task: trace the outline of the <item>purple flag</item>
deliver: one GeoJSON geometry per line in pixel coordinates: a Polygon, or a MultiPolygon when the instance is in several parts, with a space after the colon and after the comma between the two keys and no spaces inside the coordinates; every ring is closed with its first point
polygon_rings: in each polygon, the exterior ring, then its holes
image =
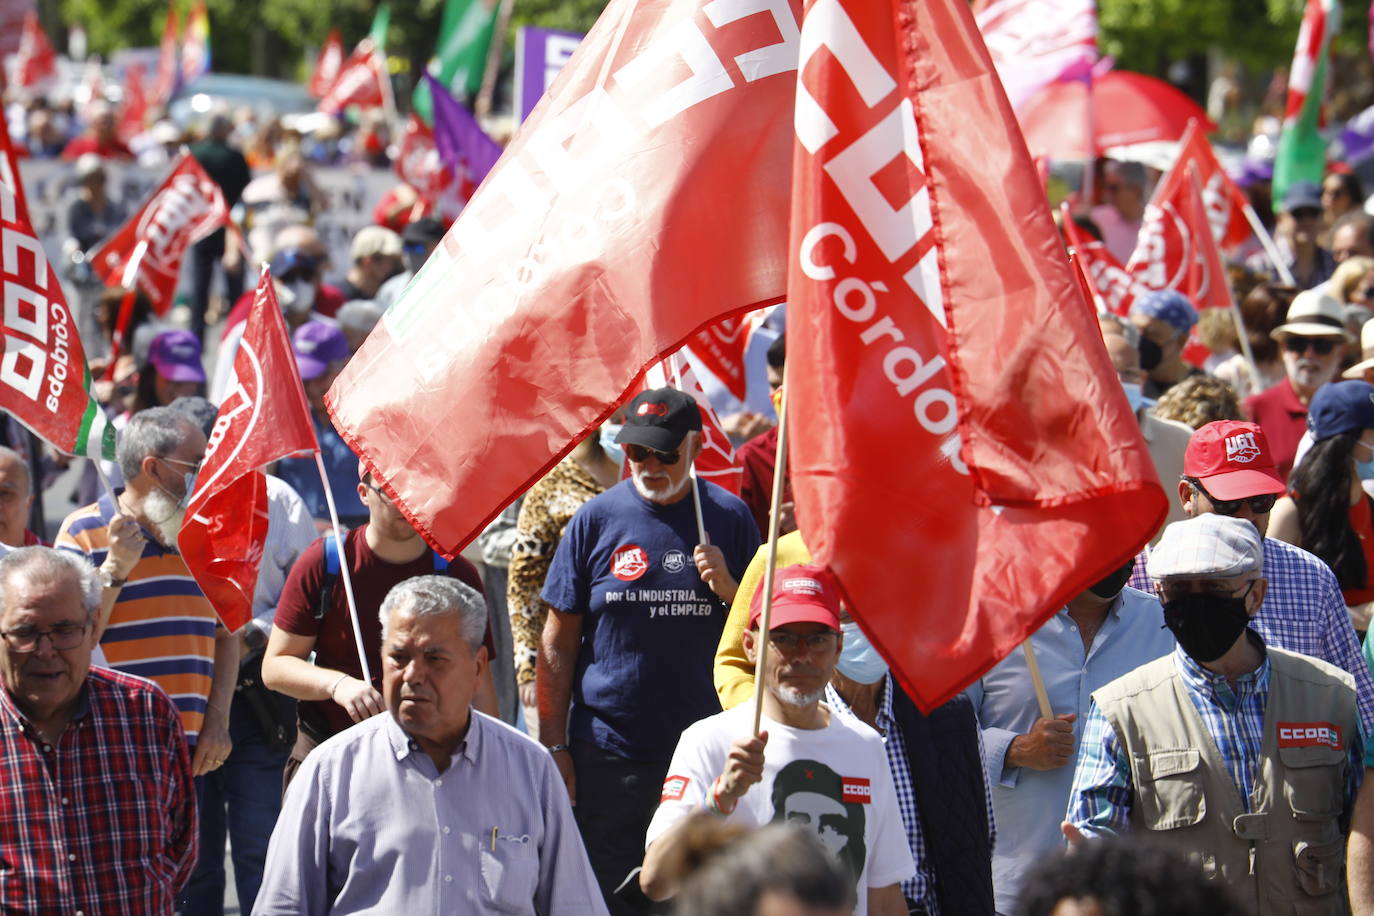
{"type": "Polygon", "coordinates": [[[580,34],[524,25],[517,31],[515,54],[515,99],[520,121],[526,120],[578,46],[584,36],[580,34]]]}
{"type": "Polygon", "coordinates": [[[436,148],[441,162],[465,181],[464,195],[467,199],[496,163],[503,149],[484,132],[472,114],[451,96],[439,81],[426,71],[424,78],[429,84],[433,107],[433,130],[436,148]]]}

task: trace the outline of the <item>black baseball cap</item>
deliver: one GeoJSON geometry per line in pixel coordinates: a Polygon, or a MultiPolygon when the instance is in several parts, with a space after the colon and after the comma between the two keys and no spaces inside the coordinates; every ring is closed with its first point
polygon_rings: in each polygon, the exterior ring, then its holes
{"type": "Polygon", "coordinates": [[[615,441],[619,444],[637,444],[657,451],[668,452],[678,448],[688,432],[702,430],[701,411],[694,398],[671,387],[646,390],[635,396],[628,406],[625,422],[615,441]]]}

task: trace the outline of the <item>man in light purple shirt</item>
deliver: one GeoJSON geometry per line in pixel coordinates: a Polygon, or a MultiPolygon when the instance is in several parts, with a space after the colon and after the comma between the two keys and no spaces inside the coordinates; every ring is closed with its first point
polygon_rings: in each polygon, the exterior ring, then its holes
{"type": "Polygon", "coordinates": [[[606,910],[585,853],[560,775],[544,748],[506,725],[471,709],[471,698],[488,663],[482,643],[487,611],[481,595],[466,585],[444,576],[421,576],[393,587],[380,609],[383,632],[383,692],[390,714],[372,717],[322,743],[305,761],[288,791],[268,851],[266,871],[253,913],[257,916],[367,913],[501,913],[605,916],[606,910]]]}

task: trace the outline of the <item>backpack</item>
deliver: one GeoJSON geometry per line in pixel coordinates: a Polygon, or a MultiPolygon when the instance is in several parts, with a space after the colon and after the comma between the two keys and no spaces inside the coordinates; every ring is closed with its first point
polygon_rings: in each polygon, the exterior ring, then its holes
{"type": "MultiPolygon", "coordinates": [[[[315,620],[322,620],[327,613],[333,601],[335,587],[340,576],[341,560],[338,547],[339,541],[327,533],[323,538],[325,574],[320,593],[320,602],[315,614],[315,620]]],[[[442,573],[448,569],[449,561],[436,552],[430,549],[435,574],[442,573]]]]}

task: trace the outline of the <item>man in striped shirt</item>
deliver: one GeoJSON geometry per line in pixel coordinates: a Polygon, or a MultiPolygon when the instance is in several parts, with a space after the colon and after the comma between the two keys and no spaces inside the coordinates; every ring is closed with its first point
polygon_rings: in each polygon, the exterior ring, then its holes
{"type": "Polygon", "coordinates": [[[206,438],[192,420],[172,408],[151,408],[133,415],[118,445],[118,459],[126,484],[112,503],[108,495],[72,513],[61,526],[54,546],[81,555],[105,574],[100,644],[111,668],[154,680],[176,704],[192,755],[192,774],[198,777],[219,767],[232,749],[227,723],[238,667],[238,640],[219,624],[215,612],[188,571],[175,545],[185,506],[206,446],[206,438]],[[131,564],[112,549],[121,540],[143,545],[131,564]]]}

